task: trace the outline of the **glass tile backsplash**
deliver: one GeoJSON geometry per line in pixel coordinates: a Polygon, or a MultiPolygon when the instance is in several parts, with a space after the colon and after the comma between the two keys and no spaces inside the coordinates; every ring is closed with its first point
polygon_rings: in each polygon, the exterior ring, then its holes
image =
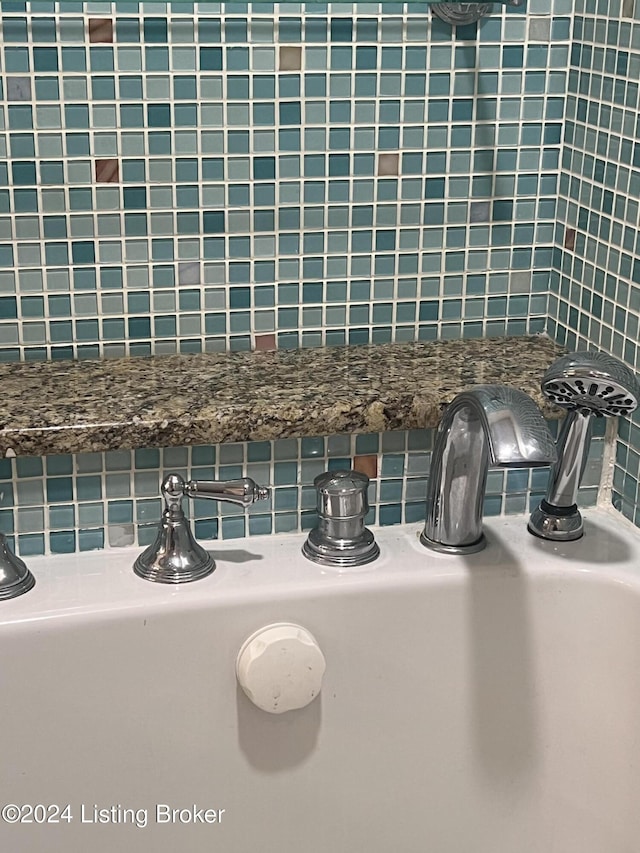
{"type": "Polygon", "coordinates": [[[498,6],[480,23],[454,29],[431,15],[428,5],[362,4],[258,7],[236,4],[51,3],[49,9],[13,1],[1,4],[0,237],[0,360],[14,360],[277,348],[542,332],[546,322],[570,37],[570,0],[533,0],[528,11],[498,6]]]}
{"type": "MultiPolygon", "coordinates": [[[[248,476],[273,488],[270,502],[260,502],[247,511],[233,505],[204,500],[186,501],[186,508],[198,540],[229,538],[306,530],[316,525],[314,477],[325,471],[355,467],[370,477],[368,524],[389,525],[424,521],[426,491],[434,429],[366,435],[343,435],[184,448],[147,449],[37,458],[0,459],[0,531],[7,534],[19,554],[64,553],[137,544],[144,547],[153,539],[161,515],[160,482],[165,473],[176,471],[184,477],[225,479],[248,476]]],[[[490,471],[484,510],[487,515],[518,514],[536,506],[546,489],[548,469],[490,471]]],[[[604,441],[601,433],[594,439],[580,497],[582,507],[595,504],[600,478],[604,441]]],[[[558,421],[548,423],[554,433],[558,421]]]]}

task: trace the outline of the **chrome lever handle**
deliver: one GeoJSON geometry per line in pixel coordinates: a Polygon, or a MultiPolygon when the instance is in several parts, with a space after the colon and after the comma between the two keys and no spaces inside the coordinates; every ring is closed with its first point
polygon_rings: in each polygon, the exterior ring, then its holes
{"type": "Polygon", "coordinates": [[[259,500],[269,499],[270,491],[267,487],[257,485],[253,479],[247,477],[238,480],[222,481],[203,481],[191,480],[185,484],[185,494],[193,498],[197,497],[230,502],[246,507],[259,500]]]}
{"type": "Polygon", "coordinates": [[[208,576],[215,569],[215,562],[211,554],[199,545],[193,535],[182,508],[182,500],[185,496],[197,497],[230,502],[246,507],[258,500],[268,499],[270,492],[268,488],[259,486],[250,478],[227,481],[186,481],[178,473],[170,473],[162,482],[161,487],[164,509],[156,538],[137,559],[134,564],[134,573],[146,580],[164,583],[186,583],[208,576]]]}
{"type": "Polygon", "coordinates": [[[182,512],[181,503],[183,496],[195,497],[228,502],[247,507],[259,500],[267,500],[270,495],[270,490],[266,487],[257,485],[254,480],[248,477],[236,480],[224,481],[202,481],[194,480],[186,481],[179,474],[171,473],[162,481],[161,490],[166,509],[171,513],[182,512]]]}

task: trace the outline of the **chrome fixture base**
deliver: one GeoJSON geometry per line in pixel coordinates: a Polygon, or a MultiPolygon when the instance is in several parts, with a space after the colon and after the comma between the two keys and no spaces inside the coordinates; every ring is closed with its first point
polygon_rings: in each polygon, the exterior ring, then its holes
{"type": "Polygon", "coordinates": [[[583,535],[582,519],[576,504],[580,485],[588,457],[591,437],[591,426],[594,417],[611,417],[628,415],[635,410],[640,399],[640,386],[634,373],[618,359],[603,353],[583,351],[567,354],[552,364],[543,376],[541,387],[543,394],[554,403],[568,411],[558,438],[558,460],[551,470],[545,497],[531,516],[528,526],[529,532],[538,537],[555,541],[574,541],[583,535]]]}
{"type": "Polygon", "coordinates": [[[0,600],[7,600],[15,598],[31,590],[35,584],[35,578],[22,560],[11,552],[5,535],[0,533],[0,600]]]}
{"type": "Polygon", "coordinates": [[[144,579],[155,582],[173,584],[192,582],[208,576],[215,570],[215,562],[211,554],[201,547],[193,537],[187,523],[176,524],[169,520],[163,519],[154,542],[138,557],[133,566],[135,574],[144,579]]]}
{"type": "Polygon", "coordinates": [[[486,548],[487,542],[484,533],[477,542],[466,545],[454,546],[456,545],[448,545],[428,539],[423,530],[419,537],[420,543],[427,548],[436,552],[451,555],[464,555],[478,553],[486,548]]]}
{"type": "Polygon", "coordinates": [[[317,528],[310,532],[302,548],[303,555],[313,562],[326,566],[347,568],[365,565],[372,562],[378,558],[380,550],[370,530],[365,528],[363,535],[357,541],[339,540],[329,541],[321,535],[317,528]]]}
{"type": "Polygon", "coordinates": [[[543,500],[540,504],[532,513],[528,525],[528,531],[535,536],[545,539],[559,541],[572,541],[580,539],[584,533],[583,519],[576,505],[572,506],[566,514],[560,514],[560,508],[551,506],[543,500]]]}
{"type": "Polygon", "coordinates": [[[380,551],[371,531],[364,526],[364,520],[369,509],[367,495],[369,479],[365,474],[352,470],[338,470],[324,473],[315,478],[314,482],[317,492],[318,527],[311,530],[302,549],[303,556],[321,565],[346,568],[364,565],[373,561],[379,556],[380,551]]]}
{"type": "Polygon", "coordinates": [[[542,414],[532,399],[522,391],[503,385],[480,385],[458,395],[448,406],[439,425],[432,457],[427,496],[425,525],[420,540],[425,547],[445,553],[464,554],[477,552],[485,547],[482,525],[482,514],[486,481],[489,468],[537,467],[551,464],[556,458],[556,448],[542,414]]]}
{"type": "Polygon", "coordinates": [[[148,581],[172,584],[188,583],[208,576],[215,570],[215,562],[212,556],[198,544],[193,535],[188,521],[182,508],[183,496],[198,497],[234,503],[246,507],[258,500],[269,498],[269,489],[259,486],[249,478],[233,481],[186,481],[179,474],[169,474],[160,487],[165,506],[156,538],[138,558],[135,562],[133,568],[136,575],[148,581]]]}

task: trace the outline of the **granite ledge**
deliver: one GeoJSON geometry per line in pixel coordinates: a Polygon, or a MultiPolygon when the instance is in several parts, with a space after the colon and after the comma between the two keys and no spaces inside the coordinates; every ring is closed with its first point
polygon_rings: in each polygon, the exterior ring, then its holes
{"type": "Polygon", "coordinates": [[[544,401],[538,385],[545,368],[564,351],[546,336],[530,336],[308,349],[290,351],[199,354],[95,360],[14,363],[0,365],[3,411],[0,415],[0,454],[38,456],[148,447],[165,447],[349,433],[369,433],[436,426],[443,409],[459,391],[480,383],[504,383],[530,394],[549,418],[560,417],[560,411],[544,401]]]}

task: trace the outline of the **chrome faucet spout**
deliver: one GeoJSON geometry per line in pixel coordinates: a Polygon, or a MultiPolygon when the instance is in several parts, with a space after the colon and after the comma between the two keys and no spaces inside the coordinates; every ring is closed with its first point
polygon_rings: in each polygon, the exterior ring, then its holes
{"type": "Polygon", "coordinates": [[[555,444],[541,413],[532,399],[522,391],[503,385],[480,385],[458,395],[446,409],[438,430],[432,458],[427,498],[425,526],[420,538],[423,545],[437,551],[464,554],[482,550],[486,544],[482,528],[482,514],[488,468],[538,467],[552,464],[556,458],[555,444]]]}

